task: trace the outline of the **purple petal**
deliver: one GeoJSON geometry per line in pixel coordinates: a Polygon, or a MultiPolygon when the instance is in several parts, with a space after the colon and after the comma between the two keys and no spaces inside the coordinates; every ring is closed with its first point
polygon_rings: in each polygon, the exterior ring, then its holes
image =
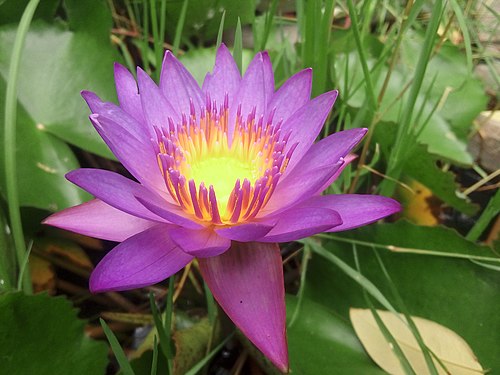
{"type": "Polygon", "coordinates": [[[245,121],[248,115],[255,109],[257,119],[266,113],[267,104],[270,101],[274,91],[274,76],[271,63],[267,52],[260,52],[254,58],[249,65],[243,77],[238,91],[234,99],[232,107],[230,108],[229,123],[229,131],[230,139],[232,139],[236,118],[236,113],[241,103],[241,115],[245,121]]]}
{"type": "Polygon", "coordinates": [[[354,160],[357,158],[357,154],[348,154],[344,159],[344,161],[340,168],[336,171],[332,177],[322,186],[320,187],[316,193],[319,194],[323,192],[326,189],[335,181],[336,181],[345,168],[354,160]]]}
{"type": "Polygon", "coordinates": [[[156,222],[145,220],[128,214],[112,207],[97,199],[64,210],[54,214],[45,219],[42,223],[84,235],[110,241],[121,242],[132,236],[149,228],[157,224],[156,222]]]}
{"type": "Polygon", "coordinates": [[[173,106],[163,95],[161,91],[148,74],[138,67],[137,72],[138,83],[141,102],[146,120],[151,130],[155,127],[162,128],[168,127],[170,117],[176,125],[179,123],[181,119],[180,113],[181,109],[173,106]]]}
{"type": "Polygon", "coordinates": [[[328,229],[342,224],[342,220],[340,216],[337,212],[326,208],[308,207],[294,208],[280,214],[276,225],[266,236],[258,240],[262,242],[286,242],[293,241],[326,231],[328,229]]]}
{"type": "Polygon", "coordinates": [[[113,103],[107,102],[103,102],[95,93],[83,90],[81,94],[83,98],[87,103],[93,114],[96,114],[113,120],[117,127],[123,129],[128,133],[133,135],[136,139],[145,144],[149,144],[150,143],[148,134],[144,132],[144,125],[138,121],[123,109],[113,103]]]}
{"type": "Polygon", "coordinates": [[[268,113],[274,110],[274,124],[281,120],[285,121],[300,108],[309,102],[311,93],[312,77],[312,69],[308,68],[299,72],[286,81],[273,96],[267,108],[268,113]]]}
{"type": "Polygon", "coordinates": [[[337,232],[355,228],[372,223],[398,212],[401,210],[401,205],[393,199],[387,197],[374,195],[346,194],[334,195],[316,196],[302,203],[299,207],[318,208],[326,208],[337,211],[340,215],[342,219],[343,224],[327,230],[329,232],[337,232]]]}
{"type": "Polygon", "coordinates": [[[288,372],[288,356],[286,338],[284,290],[282,263],[278,244],[250,243],[234,243],[229,251],[216,257],[199,259],[200,269],[204,278],[215,298],[229,317],[251,342],[283,372],[288,372]]]}
{"type": "Polygon", "coordinates": [[[283,124],[281,129],[284,135],[290,133],[290,137],[287,144],[290,146],[299,143],[294,151],[287,168],[288,172],[292,170],[302,158],[309,149],[318,135],[325,122],[330,111],[339,93],[335,90],[323,94],[315,98],[301,108],[296,111],[294,115],[288,118],[283,124]]]}
{"type": "Polygon", "coordinates": [[[165,201],[160,197],[151,194],[147,196],[146,195],[136,196],[137,201],[151,212],[161,217],[170,222],[189,229],[202,229],[204,226],[194,221],[194,216],[187,214],[178,206],[169,203],[165,201]]]}
{"type": "Polygon", "coordinates": [[[321,187],[325,185],[342,165],[344,161],[342,160],[339,162],[325,165],[312,169],[303,171],[300,175],[298,173],[292,174],[284,181],[279,182],[276,189],[266,205],[257,216],[257,218],[263,218],[272,215],[276,215],[299,203],[308,199],[315,194],[321,187]]]}
{"type": "Polygon", "coordinates": [[[138,87],[134,77],[125,67],[118,63],[114,63],[114,74],[116,90],[120,107],[126,112],[136,119],[140,124],[145,124],[145,120],[141,103],[141,100],[138,91],[138,87]]]}
{"type": "Polygon", "coordinates": [[[214,230],[220,235],[226,238],[236,241],[245,242],[254,241],[266,235],[274,226],[276,221],[269,220],[265,223],[259,223],[251,222],[243,224],[217,229],[214,230]]]}
{"type": "Polygon", "coordinates": [[[169,237],[169,226],[160,224],[135,235],[118,245],[106,255],[96,267],[90,278],[90,289],[92,293],[133,289],[155,284],[169,277],[177,272],[194,258],[182,251],[169,237]]]}
{"type": "Polygon", "coordinates": [[[225,96],[227,94],[229,102],[228,103],[230,107],[234,96],[239,87],[241,80],[241,76],[237,66],[231,54],[225,45],[222,43],[217,52],[213,73],[208,73],[203,84],[202,90],[205,95],[209,94],[212,101],[215,100],[218,106],[224,104],[225,96]]]}
{"type": "Polygon", "coordinates": [[[154,150],[151,142],[144,143],[126,130],[118,125],[115,121],[97,114],[94,114],[89,117],[95,128],[117,158],[134,177],[144,185],[159,190],[166,191],[165,182],[160,170],[154,150]]]}
{"type": "Polygon", "coordinates": [[[191,74],[175,57],[169,50],[165,54],[161,70],[160,82],[159,86],[162,92],[165,97],[179,113],[185,113],[188,117],[190,113],[190,103],[193,102],[197,118],[199,118],[201,109],[204,104],[201,90],[196,81],[191,74]]]}
{"type": "Polygon", "coordinates": [[[165,220],[148,210],[136,200],[136,196],[147,197],[154,194],[143,186],[114,172],[96,169],[87,169],[83,168],[69,172],[66,176],[67,179],[109,205],[127,213],[147,220],[151,220],[159,222],[164,222],[165,220]]]}
{"type": "Polygon", "coordinates": [[[231,240],[224,238],[220,236],[210,228],[199,230],[193,230],[180,227],[171,229],[170,233],[171,239],[184,251],[189,254],[196,257],[210,257],[219,255],[225,252],[231,245],[231,240]]]}

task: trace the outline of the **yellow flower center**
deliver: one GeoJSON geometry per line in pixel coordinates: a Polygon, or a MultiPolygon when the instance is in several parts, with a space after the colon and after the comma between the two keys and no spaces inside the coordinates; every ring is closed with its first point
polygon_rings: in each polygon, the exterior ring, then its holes
{"type": "Polygon", "coordinates": [[[218,225],[233,225],[254,218],[269,200],[281,176],[285,169],[294,147],[285,152],[287,136],[281,136],[280,124],[272,125],[272,116],[265,122],[262,116],[257,122],[252,112],[245,122],[238,111],[233,131],[228,128],[228,108],[226,103],[217,110],[215,105],[207,104],[198,121],[193,110],[188,120],[184,115],[182,123],[176,126],[170,121],[168,128],[156,129],[157,139],[157,157],[159,167],[164,177],[167,188],[171,196],[184,210],[202,221],[218,225]]]}

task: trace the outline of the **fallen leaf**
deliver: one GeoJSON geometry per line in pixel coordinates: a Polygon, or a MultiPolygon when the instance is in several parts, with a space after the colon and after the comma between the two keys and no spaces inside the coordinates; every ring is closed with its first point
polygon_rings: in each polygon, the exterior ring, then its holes
{"type": "MultiPolygon", "coordinates": [[[[417,327],[423,340],[431,352],[433,352],[446,367],[446,372],[437,361],[433,359],[439,374],[468,375],[484,374],[484,372],[476,357],[464,339],[448,328],[429,320],[417,317],[411,317],[417,327]]],[[[350,318],[356,333],[370,357],[384,370],[391,374],[397,375],[405,373],[389,342],[385,338],[372,314],[371,310],[350,308],[350,318]]],[[[427,366],[422,352],[412,332],[406,323],[406,319],[402,314],[396,315],[388,311],[376,310],[384,324],[397,342],[416,374],[429,374],[427,366]]]]}
{"type": "Polygon", "coordinates": [[[35,255],[30,255],[29,265],[33,287],[35,293],[46,291],[51,295],[55,293],[55,273],[51,263],[35,255]]]}

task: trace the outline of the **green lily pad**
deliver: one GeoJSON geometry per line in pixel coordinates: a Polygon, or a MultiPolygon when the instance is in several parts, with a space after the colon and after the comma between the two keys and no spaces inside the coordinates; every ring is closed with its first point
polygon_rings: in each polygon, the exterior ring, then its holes
{"type": "MultiPolygon", "coordinates": [[[[304,375],[315,374],[349,375],[366,374],[380,375],[385,373],[368,357],[348,320],[341,318],[320,301],[314,301],[304,298],[301,302],[299,315],[292,326],[288,326],[287,332],[291,373],[304,375]]],[[[297,298],[287,295],[287,316],[289,320],[297,305],[297,298]]]]}
{"type": "MultiPolygon", "coordinates": [[[[19,103],[17,115],[17,142],[16,157],[18,192],[21,206],[28,206],[51,211],[55,211],[81,203],[90,198],[88,194],[67,181],[64,176],[68,172],[79,167],[78,161],[67,144],[49,133],[43,123],[38,123],[30,117],[23,107],[19,103]]],[[[0,191],[5,195],[5,188],[4,153],[0,151],[0,191]]],[[[0,77],[0,97],[5,97],[5,82],[0,77]]],[[[0,105],[0,118],[4,118],[4,107],[0,105]]],[[[3,126],[0,132],[0,144],[3,144],[3,126]]]]}
{"type": "MultiPolygon", "coordinates": [[[[492,373],[500,371],[500,359],[496,350],[500,341],[500,273],[476,265],[468,260],[433,256],[395,253],[380,249],[378,252],[393,282],[411,315],[418,316],[434,321],[451,329],[464,338],[477,356],[484,368],[490,368],[492,373]]],[[[434,228],[425,228],[405,223],[397,224],[376,225],[352,231],[349,235],[361,240],[398,246],[443,251],[468,253],[473,251],[483,255],[486,249],[464,240],[455,232],[440,227],[434,228]]],[[[368,308],[360,286],[334,265],[318,255],[314,255],[308,266],[305,294],[306,298],[319,302],[347,319],[349,308],[354,307],[368,308]]],[[[389,282],[385,277],[372,248],[358,245],[358,255],[362,274],[374,283],[395,308],[400,310],[396,299],[392,296],[389,282]]],[[[355,268],[352,244],[332,240],[324,243],[325,248],[355,268]]]]}
{"type": "MultiPolygon", "coordinates": [[[[88,151],[107,157],[113,156],[88,120],[89,111],[79,92],[84,89],[94,91],[106,100],[115,100],[113,72],[113,62],[123,60],[109,42],[109,34],[112,24],[111,15],[105,3],[97,0],[83,2],[66,0],[64,3],[69,19],[67,23],[56,21],[49,23],[39,19],[34,21],[27,35],[25,47],[20,65],[18,99],[30,117],[38,124],[43,124],[46,131],[68,142],[88,151]]],[[[10,62],[10,57],[17,28],[17,24],[8,24],[0,27],[0,75],[6,81],[10,62]]]]}
{"type": "Polygon", "coordinates": [[[28,296],[18,293],[13,294],[5,294],[0,296],[0,319],[2,323],[0,327],[0,361],[2,365],[2,373],[9,374],[33,374],[42,375],[65,374],[81,375],[94,374],[105,374],[108,347],[102,342],[93,341],[84,334],[84,322],[78,319],[76,312],[72,307],[69,301],[62,297],[53,298],[43,294],[28,296]]]}

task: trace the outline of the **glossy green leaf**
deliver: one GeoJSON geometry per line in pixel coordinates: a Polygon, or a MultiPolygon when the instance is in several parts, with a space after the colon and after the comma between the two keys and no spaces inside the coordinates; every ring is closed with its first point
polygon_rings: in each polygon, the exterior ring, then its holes
{"type": "Polygon", "coordinates": [[[60,297],[53,298],[43,294],[27,296],[20,293],[0,295],[0,346],[2,373],[9,374],[33,374],[42,375],[65,374],[81,375],[94,374],[104,374],[107,363],[107,347],[104,343],[91,340],[84,333],[84,322],[77,318],[77,314],[67,299],[60,297]]]}
{"type": "MultiPolygon", "coordinates": [[[[51,211],[55,211],[78,204],[90,198],[88,194],[67,181],[64,176],[68,172],[79,167],[78,162],[68,145],[48,132],[44,125],[36,122],[28,115],[23,107],[19,103],[17,118],[17,148],[16,153],[17,157],[18,187],[21,206],[28,206],[51,211]]],[[[5,192],[4,168],[3,153],[0,153],[0,192],[5,192]]],[[[0,97],[5,97],[5,81],[0,77],[0,97]]],[[[0,127],[0,142],[3,142],[3,127],[0,127]]],[[[0,106],[0,115],[3,119],[3,106],[0,106]]]]}
{"type": "MultiPolygon", "coordinates": [[[[465,339],[477,356],[484,368],[491,368],[493,373],[500,371],[500,361],[496,349],[500,340],[500,276],[498,272],[481,267],[468,260],[445,257],[395,253],[379,249],[378,252],[395,286],[399,292],[410,314],[432,320],[451,329],[465,339]]],[[[351,232],[348,236],[361,240],[411,248],[430,249],[441,251],[483,254],[488,250],[465,240],[452,230],[441,228],[424,228],[413,225],[399,224],[374,225],[351,232]]],[[[349,307],[368,307],[358,284],[332,264],[321,257],[315,255],[309,265],[305,296],[313,301],[320,302],[347,319],[349,307]]],[[[356,245],[362,274],[374,283],[398,310],[398,303],[392,295],[390,286],[381,269],[372,247],[356,245]]],[[[351,244],[333,240],[324,243],[324,247],[355,268],[351,244]]]]}
{"type": "MultiPolygon", "coordinates": [[[[27,36],[25,49],[20,69],[19,89],[18,93],[19,101],[35,123],[43,125],[47,131],[74,145],[103,156],[113,157],[88,120],[89,111],[79,92],[84,89],[94,91],[105,100],[115,100],[113,73],[113,61],[122,61],[119,55],[109,42],[109,31],[111,27],[111,15],[104,2],[96,0],[82,2],[66,0],[65,4],[69,19],[68,23],[55,22],[51,24],[38,20],[33,23],[27,36]]],[[[0,28],[0,75],[5,79],[8,69],[9,60],[17,25],[6,25],[0,28]]]]}
{"type": "MultiPolygon", "coordinates": [[[[376,366],[366,354],[351,325],[328,308],[330,301],[326,304],[319,300],[314,302],[306,298],[302,300],[299,315],[292,326],[287,328],[287,332],[291,373],[303,375],[316,374],[347,375],[368,374],[384,374],[384,372],[376,366]]],[[[287,296],[287,315],[290,319],[297,304],[297,297],[287,296]]]]}

